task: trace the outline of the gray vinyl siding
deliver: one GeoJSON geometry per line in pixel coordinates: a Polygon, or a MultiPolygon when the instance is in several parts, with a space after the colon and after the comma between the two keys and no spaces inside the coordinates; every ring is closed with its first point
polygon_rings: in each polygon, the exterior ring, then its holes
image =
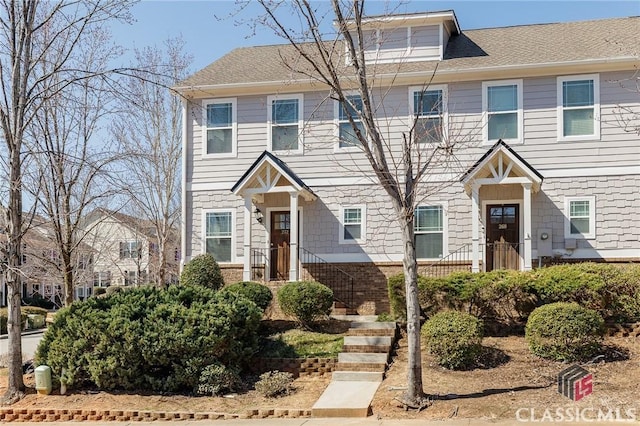
{"type": "MultiPolygon", "coordinates": [[[[512,148],[544,176],[546,170],[567,169],[581,169],[612,166],[619,167],[640,165],[640,149],[636,133],[622,129],[619,120],[619,106],[639,108],[638,93],[621,86],[621,82],[630,77],[631,72],[600,73],[600,114],[601,140],[558,141],[556,77],[529,78],[523,79],[524,139],[523,144],[512,144],[512,148]]],[[[268,136],[267,115],[267,96],[245,96],[237,98],[238,138],[237,158],[202,158],[202,109],[200,101],[194,101],[189,108],[189,126],[187,130],[193,144],[187,146],[187,182],[197,184],[230,183],[229,188],[267,147],[268,136]]],[[[304,154],[278,155],[302,178],[331,178],[360,175],[370,168],[362,152],[334,152],[336,129],[334,119],[334,101],[327,99],[327,91],[304,93],[304,154]]],[[[460,146],[458,161],[461,167],[470,167],[490,146],[482,140],[482,81],[448,84],[449,135],[451,140],[460,146]]],[[[374,92],[376,109],[382,135],[392,145],[394,155],[399,154],[403,133],[410,128],[408,86],[397,86],[382,95],[374,92]]]]}

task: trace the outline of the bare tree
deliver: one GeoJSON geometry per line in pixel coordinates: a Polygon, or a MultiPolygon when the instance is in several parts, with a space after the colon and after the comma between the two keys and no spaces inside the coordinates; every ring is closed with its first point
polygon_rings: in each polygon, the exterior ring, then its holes
{"type": "Polygon", "coordinates": [[[152,224],[156,247],[153,254],[157,265],[153,270],[153,280],[159,287],[168,283],[167,267],[170,250],[177,237],[176,229],[180,211],[180,199],[179,195],[181,162],[181,101],[168,90],[172,85],[186,77],[192,57],[184,53],[184,42],[180,39],[168,39],[162,48],[150,47],[135,52],[136,60],[135,68],[141,70],[129,77],[125,85],[125,96],[122,100],[122,108],[128,112],[114,121],[112,130],[115,140],[119,143],[125,158],[123,176],[124,185],[131,200],[131,207],[127,212],[152,224]]]}
{"type": "MultiPolygon", "coordinates": [[[[89,232],[83,222],[87,213],[115,196],[116,188],[110,181],[112,172],[111,167],[117,156],[110,149],[110,143],[98,140],[101,122],[110,112],[109,103],[115,99],[109,83],[102,79],[75,78],[75,71],[53,75],[52,81],[59,81],[64,78],[74,81],[62,91],[56,91],[56,86],[44,88],[41,112],[35,117],[26,146],[31,154],[27,173],[25,177],[26,189],[37,201],[37,210],[50,225],[52,233],[50,237],[55,247],[57,260],[49,265],[60,273],[63,283],[63,302],[66,307],[73,302],[76,277],[80,266],[85,266],[80,261],[88,249],[83,243],[89,232]]],[[[79,70],[82,63],[92,63],[98,69],[107,69],[108,62],[116,57],[120,50],[109,45],[110,33],[98,27],[87,36],[70,61],[79,70]]],[[[45,60],[41,65],[44,72],[54,64],[45,60]]]]}
{"type": "MultiPolygon", "coordinates": [[[[445,128],[436,138],[428,134],[436,130],[424,125],[418,118],[420,111],[416,111],[409,130],[403,133],[400,141],[391,140],[385,129],[381,128],[378,110],[385,95],[394,83],[387,67],[387,81],[376,75],[376,64],[364,56],[370,41],[363,32],[364,0],[341,1],[331,0],[331,12],[325,11],[316,3],[300,0],[284,3],[280,1],[259,0],[266,14],[255,21],[267,26],[287,41],[295,53],[291,58],[282,53],[283,62],[294,76],[321,83],[321,87],[329,89],[328,99],[339,103],[352,130],[349,142],[357,146],[366,158],[369,167],[360,171],[371,175],[384,190],[393,207],[395,223],[400,227],[404,250],[403,263],[407,308],[407,328],[409,357],[408,388],[402,400],[409,406],[422,407],[428,404],[423,391],[420,338],[420,311],[417,282],[417,264],[414,237],[414,215],[417,204],[428,195],[442,189],[442,184],[428,189],[426,183],[431,173],[453,172],[459,165],[454,154],[467,139],[463,137],[458,140],[445,128]],[[333,15],[336,34],[334,39],[328,41],[322,31],[322,19],[333,15]],[[300,22],[300,31],[293,29],[280,18],[283,8],[289,5],[285,15],[294,15],[300,22]],[[352,96],[354,92],[358,94],[357,103],[352,96]]],[[[437,64],[432,72],[426,72],[422,86],[427,89],[437,70],[437,64]]],[[[450,179],[446,184],[451,185],[455,181],[450,179]]],[[[395,72],[399,73],[401,62],[395,72]]]]}
{"type": "Polygon", "coordinates": [[[9,375],[5,401],[12,401],[21,397],[24,387],[21,364],[21,342],[20,323],[22,240],[25,229],[23,218],[23,162],[25,158],[24,141],[29,127],[33,125],[33,120],[44,108],[43,100],[52,95],[62,92],[75,81],[104,73],[104,70],[95,70],[92,63],[86,63],[71,77],[57,78],[66,74],[77,64],[71,64],[71,59],[95,25],[110,19],[126,18],[131,0],[91,0],[69,2],[63,1],[45,2],[33,0],[1,0],[0,5],[0,43],[3,47],[0,53],[0,83],[2,91],[0,98],[0,125],[6,150],[3,154],[8,183],[6,219],[7,246],[3,253],[2,269],[8,289],[9,375]],[[42,67],[43,61],[49,61],[52,66],[42,67]]]}

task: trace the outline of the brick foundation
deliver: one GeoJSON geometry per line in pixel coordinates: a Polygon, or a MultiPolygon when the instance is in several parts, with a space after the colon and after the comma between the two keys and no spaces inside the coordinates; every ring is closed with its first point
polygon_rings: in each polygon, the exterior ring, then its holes
{"type": "Polygon", "coordinates": [[[287,417],[292,418],[311,417],[311,409],[254,409],[239,413],[197,412],[168,412],[124,410],[94,410],[72,409],[22,409],[0,408],[0,422],[50,422],[73,421],[125,421],[129,422],[140,421],[169,421],[202,420],[245,419],[277,417],[287,417]]]}

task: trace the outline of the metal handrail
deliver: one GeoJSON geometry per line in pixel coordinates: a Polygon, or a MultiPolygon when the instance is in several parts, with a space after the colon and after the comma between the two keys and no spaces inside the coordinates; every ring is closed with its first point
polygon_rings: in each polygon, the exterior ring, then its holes
{"type": "Polygon", "coordinates": [[[353,298],[355,278],[350,274],[331,263],[330,263],[304,248],[299,247],[300,261],[303,267],[301,270],[301,279],[307,280],[311,279],[321,283],[332,289],[334,293],[334,300],[344,303],[348,307],[353,307],[353,298]]]}
{"type": "Polygon", "coordinates": [[[471,271],[471,259],[472,243],[464,245],[449,254],[438,261],[425,267],[424,271],[427,276],[438,277],[442,277],[448,275],[453,272],[460,271],[471,271]]]}

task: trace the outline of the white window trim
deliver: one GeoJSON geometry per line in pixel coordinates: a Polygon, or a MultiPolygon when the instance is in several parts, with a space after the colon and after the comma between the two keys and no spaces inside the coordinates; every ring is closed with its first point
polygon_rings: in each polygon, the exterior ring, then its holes
{"type": "Polygon", "coordinates": [[[442,91],[442,132],[444,141],[448,140],[449,135],[448,128],[449,119],[448,112],[448,85],[442,85],[414,86],[409,87],[408,97],[409,111],[409,118],[408,122],[410,130],[414,125],[415,116],[414,105],[414,92],[430,91],[434,91],[438,90],[442,91]]]}
{"type": "Polygon", "coordinates": [[[600,121],[600,95],[599,74],[585,74],[581,75],[562,76],[557,77],[557,138],[558,142],[569,141],[596,140],[600,140],[601,136],[600,121]],[[594,107],[594,135],[564,136],[563,103],[563,83],[569,81],[576,81],[578,80],[593,80],[594,100],[593,109],[594,107]]]}
{"type": "MultiPolygon", "coordinates": [[[[344,147],[340,147],[340,125],[341,121],[339,117],[341,108],[340,102],[336,99],[334,102],[334,132],[335,140],[334,149],[334,153],[354,152],[361,151],[361,148],[357,146],[344,147]]],[[[360,95],[360,93],[355,91],[345,92],[345,96],[347,97],[356,95],[360,95]]],[[[361,122],[363,120],[358,120],[361,122]]]]}
{"type": "Polygon", "coordinates": [[[304,121],[303,117],[304,109],[304,98],[303,94],[286,94],[281,95],[272,95],[267,97],[267,150],[282,155],[303,154],[304,138],[303,136],[304,132],[304,121]],[[298,138],[298,149],[294,150],[273,150],[272,143],[272,105],[275,100],[286,100],[289,99],[294,99],[298,100],[298,132],[299,130],[298,138]]]}
{"type": "Polygon", "coordinates": [[[347,205],[341,205],[339,211],[339,244],[343,245],[356,244],[364,244],[367,240],[367,223],[366,204],[352,204],[347,205]],[[352,240],[345,240],[344,235],[344,213],[345,209],[353,209],[358,207],[361,211],[361,238],[352,240]]]}
{"type": "MultiPolygon", "coordinates": [[[[417,260],[439,260],[444,258],[449,255],[448,246],[448,203],[446,202],[431,202],[433,203],[420,204],[415,207],[431,207],[436,206],[442,207],[443,215],[443,227],[442,231],[443,237],[442,258],[417,258],[417,260]]],[[[415,230],[415,215],[414,218],[414,235],[418,234],[415,230]]],[[[420,232],[420,234],[426,233],[428,232],[420,232]]],[[[414,238],[414,246],[415,244],[415,236],[414,238]]]]}
{"type": "Polygon", "coordinates": [[[208,213],[231,213],[231,257],[230,261],[226,262],[217,261],[220,264],[231,264],[236,262],[236,209],[222,208],[220,209],[207,209],[202,211],[201,222],[202,229],[201,232],[202,243],[201,246],[201,253],[206,255],[206,243],[207,239],[206,232],[206,218],[208,213]]]}
{"type": "Polygon", "coordinates": [[[483,142],[484,144],[489,145],[494,144],[498,139],[489,140],[488,131],[489,114],[488,107],[488,88],[492,87],[501,86],[516,85],[517,103],[517,124],[518,138],[514,139],[501,139],[505,142],[511,144],[522,144],[524,140],[523,131],[524,131],[523,108],[523,79],[512,79],[510,80],[499,80],[482,82],[482,112],[483,142]]]}
{"type": "Polygon", "coordinates": [[[232,158],[237,157],[237,98],[218,98],[214,99],[206,99],[202,101],[202,109],[203,113],[202,118],[202,158],[232,158]],[[211,104],[221,104],[224,103],[230,103],[232,108],[232,153],[207,153],[207,106],[211,104]]]}
{"type": "Polygon", "coordinates": [[[596,239],[596,198],[595,196],[572,196],[570,197],[565,197],[564,216],[564,232],[565,238],[584,239],[596,239]],[[589,232],[585,234],[571,234],[570,217],[570,203],[576,201],[589,201],[589,232]]]}

